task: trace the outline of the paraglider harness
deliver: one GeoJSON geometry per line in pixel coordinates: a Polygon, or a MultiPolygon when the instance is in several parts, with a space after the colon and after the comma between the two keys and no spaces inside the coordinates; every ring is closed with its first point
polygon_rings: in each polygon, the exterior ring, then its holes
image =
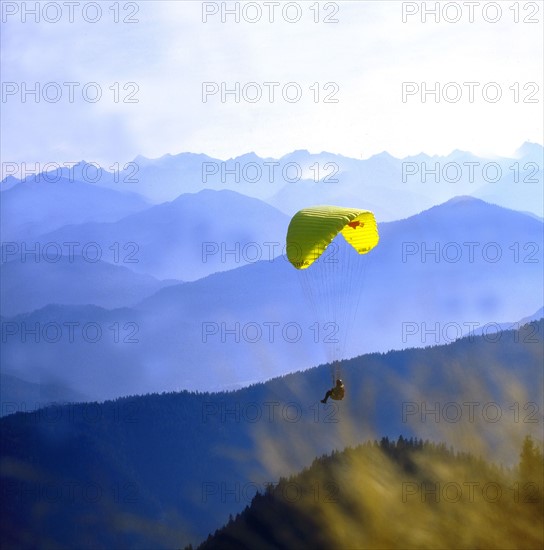
{"type": "Polygon", "coordinates": [[[343,382],[340,378],[340,363],[337,359],[333,364],[333,368],[332,379],[333,387],[330,391],[330,398],[334,400],[342,400],[345,395],[345,388],[343,382]]]}
{"type": "Polygon", "coordinates": [[[328,390],[325,396],[321,401],[322,403],[326,404],[328,399],[330,398],[334,400],[342,400],[345,395],[345,389],[342,380],[338,378],[334,386],[331,390],[328,390]]]}
{"type": "Polygon", "coordinates": [[[345,394],[345,389],[344,385],[341,380],[337,380],[337,382],[331,391],[330,398],[334,400],[341,400],[344,398],[345,394]],[[340,382],[339,384],[337,383],[340,382]]]}

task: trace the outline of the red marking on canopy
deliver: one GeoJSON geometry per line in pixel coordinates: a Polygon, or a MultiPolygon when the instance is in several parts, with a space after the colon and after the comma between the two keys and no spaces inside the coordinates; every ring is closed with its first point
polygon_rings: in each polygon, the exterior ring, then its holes
{"type": "Polygon", "coordinates": [[[359,221],[353,221],[348,223],[348,226],[353,227],[351,228],[355,229],[359,226],[363,227],[362,226],[365,224],[359,221]]]}

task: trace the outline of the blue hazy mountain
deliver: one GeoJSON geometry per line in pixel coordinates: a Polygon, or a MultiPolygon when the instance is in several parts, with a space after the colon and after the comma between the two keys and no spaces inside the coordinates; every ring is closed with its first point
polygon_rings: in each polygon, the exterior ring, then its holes
{"type": "Polygon", "coordinates": [[[142,334],[140,330],[141,322],[131,309],[109,310],[92,305],[49,305],[29,314],[23,314],[8,318],[1,317],[2,335],[3,371],[30,383],[62,386],[73,393],[85,394],[92,400],[99,393],[119,395],[118,390],[121,386],[132,386],[128,393],[133,393],[142,386],[137,380],[148,375],[143,373],[148,368],[151,375],[153,362],[141,352],[142,334]]]}
{"type": "MultiPolygon", "coordinates": [[[[207,156],[203,154],[183,153],[173,155],[168,154],[156,159],[150,159],[140,156],[136,157],[133,162],[138,168],[137,174],[130,179],[136,178],[139,182],[130,184],[131,189],[140,193],[154,202],[170,201],[184,193],[194,193],[204,189],[222,190],[223,189],[235,191],[259,199],[266,200],[272,196],[288,181],[298,182],[315,175],[310,169],[311,165],[322,160],[319,155],[314,155],[311,164],[300,165],[288,155],[278,159],[258,157],[253,151],[236,157],[223,160],[207,156]]],[[[121,182],[130,177],[123,172],[120,177],[121,182]]],[[[134,169],[130,166],[127,174],[134,169]]],[[[327,158],[336,156],[327,154],[327,158]]]]}
{"type": "Polygon", "coordinates": [[[59,385],[48,383],[40,383],[27,382],[7,373],[3,372],[0,375],[0,390],[1,416],[5,416],[17,412],[30,412],[41,408],[51,404],[63,404],[69,402],[81,402],[90,401],[87,395],[73,391],[69,388],[59,385]]]}
{"type": "Polygon", "coordinates": [[[152,159],[139,155],[123,166],[102,167],[99,179],[95,168],[82,161],[71,167],[47,174],[49,180],[55,178],[59,172],[62,177],[93,183],[98,186],[118,190],[125,190],[140,194],[155,204],[170,201],[185,193],[195,193],[203,189],[232,189],[260,199],[269,196],[280,183],[280,177],[283,166],[279,160],[258,157],[254,152],[225,160],[214,158],[207,155],[186,152],[177,154],[166,154],[156,159],[152,159]]]}
{"type": "Polygon", "coordinates": [[[532,162],[540,165],[541,169],[544,162],[544,150],[543,146],[537,143],[529,142],[524,142],[520,148],[516,151],[515,158],[522,160],[526,162],[532,162]]]}
{"type": "Polygon", "coordinates": [[[496,182],[488,182],[472,194],[486,201],[517,210],[530,212],[540,217],[544,216],[544,192],[543,161],[526,160],[532,158],[528,152],[528,156],[519,160],[512,160],[504,177],[496,182]]]}
{"type": "Polygon", "coordinates": [[[55,182],[48,181],[43,177],[37,176],[36,180],[31,176],[1,193],[1,219],[2,241],[35,241],[41,234],[69,224],[91,221],[113,221],[146,208],[149,204],[145,199],[134,193],[104,188],[89,183],[61,178],[55,182]]]}
{"type": "Polygon", "coordinates": [[[223,161],[200,155],[185,153],[178,155],[167,155],[155,160],[146,159],[141,171],[142,181],[139,192],[153,200],[171,200],[182,192],[195,192],[203,188],[228,189],[263,200],[290,215],[307,205],[310,195],[312,204],[359,204],[374,211],[380,221],[390,221],[409,216],[459,195],[473,195],[504,206],[543,216],[542,186],[543,146],[535,143],[525,143],[518,150],[515,158],[482,158],[465,151],[456,150],[445,156],[429,156],[424,154],[398,159],[384,151],[367,159],[355,159],[327,152],[311,153],[305,150],[298,150],[277,159],[263,158],[251,153],[223,161]],[[539,183],[526,185],[520,194],[519,186],[511,186],[511,179],[539,183]]]}
{"type": "Polygon", "coordinates": [[[0,193],[8,190],[19,184],[21,180],[11,175],[10,175],[6,177],[0,182],[0,193]]]}
{"type": "Polygon", "coordinates": [[[513,321],[508,323],[498,323],[488,324],[487,326],[483,326],[467,332],[467,336],[485,336],[491,339],[499,338],[501,332],[509,330],[515,330],[524,325],[535,322],[544,317],[544,307],[533,314],[523,318],[517,321],[513,321]]]}
{"type": "MultiPolygon", "coordinates": [[[[203,189],[230,190],[265,201],[289,215],[308,204],[310,196],[312,204],[357,204],[373,210],[380,221],[390,221],[409,216],[460,195],[472,195],[503,206],[534,213],[540,217],[544,216],[542,196],[543,147],[539,144],[526,142],[519,148],[514,158],[501,157],[491,158],[478,157],[469,152],[456,150],[445,156],[420,154],[397,159],[385,151],[366,159],[357,159],[327,152],[311,153],[305,150],[298,150],[277,159],[260,157],[253,152],[225,160],[194,153],[168,154],[154,160],[139,156],[122,167],[104,167],[98,181],[90,181],[96,172],[83,162],[60,172],[66,178],[77,178],[96,187],[139,194],[155,204],[173,200],[183,193],[195,193],[203,189]]],[[[1,184],[13,188],[15,179],[11,178],[1,184]]]]}
{"type": "Polygon", "coordinates": [[[422,210],[440,201],[433,202],[433,195],[417,189],[412,182],[402,184],[402,161],[393,157],[385,152],[365,160],[355,159],[324,153],[313,155],[305,151],[298,151],[287,156],[290,162],[307,168],[308,176],[305,180],[297,183],[286,182],[278,192],[269,201],[283,211],[291,214],[308,205],[308,196],[312,196],[312,204],[364,204],[364,208],[372,210],[380,221],[387,221],[404,217],[422,210]],[[320,176],[317,182],[314,174],[320,176]],[[308,169],[313,166],[313,171],[308,169]]]}
{"type": "MultiPolygon", "coordinates": [[[[78,254],[68,255],[31,257],[22,262],[20,252],[18,260],[12,260],[2,264],[2,285],[0,291],[1,310],[3,315],[10,316],[39,309],[49,304],[80,305],[91,304],[107,308],[114,308],[133,305],[175,281],[160,281],[149,275],[136,273],[129,268],[130,263],[109,263],[101,260],[95,261],[95,249],[86,256],[78,254]]],[[[111,254],[111,260],[115,251],[103,247],[104,254],[111,254]]]]}
{"type": "Polygon", "coordinates": [[[370,352],[447,343],[488,323],[499,323],[525,318],[543,305],[541,237],[544,223],[530,216],[467,197],[460,197],[406,219],[380,225],[380,243],[368,256],[360,257],[339,242],[340,251],[366,263],[363,275],[348,269],[337,286],[316,287],[306,296],[304,273],[293,268],[282,255],[271,261],[260,261],[191,282],[164,288],[130,308],[108,309],[85,306],[49,306],[35,312],[3,319],[10,332],[4,335],[1,363],[26,381],[48,376],[98,400],[136,393],[177,389],[214,390],[239,387],[326,362],[331,349],[326,322],[334,322],[344,340],[343,358],[370,352]],[[56,323],[62,331],[58,340],[50,344],[42,332],[49,323],[56,323]],[[87,335],[81,332],[88,322],[101,328],[101,337],[93,343],[87,335]],[[69,323],[78,323],[74,341],[69,341],[69,323]],[[23,340],[23,334],[37,325],[42,331],[23,340]],[[356,318],[347,325],[343,319],[350,314],[356,318]],[[332,311],[318,309],[323,301],[332,311]]]}
{"type": "MultiPolygon", "coordinates": [[[[457,451],[479,452],[496,444],[493,456],[496,463],[517,465],[521,441],[528,432],[537,437],[541,430],[542,408],[523,408],[523,403],[540,404],[543,373],[541,365],[544,319],[533,325],[506,332],[498,343],[482,337],[466,337],[448,345],[367,355],[344,362],[341,369],[347,392],[344,401],[323,407],[318,401],[330,383],[329,365],[310,369],[236,391],[210,394],[182,392],[131,397],[108,402],[51,407],[28,414],[12,414],[0,420],[3,497],[1,535],[12,547],[33,546],[46,539],[50,546],[74,548],[178,548],[201,540],[249,504],[256,492],[311,465],[316,457],[359,444],[369,438],[385,436],[397,440],[398,434],[454,443],[457,451]],[[520,423],[512,410],[513,396],[520,401],[520,423]],[[459,405],[461,416],[452,424],[453,405],[459,405]],[[502,411],[503,419],[495,423],[496,409],[502,411]],[[486,418],[484,405],[493,404],[486,418]],[[472,416],[463,402],[474,406],[472,416]]],[[[71,368],[86,370],[83,358],[71,368]]]]}
{"type": "MultiPolygon", "coordinates": [[[[186,152],[178,154],[166,154],[156,159],[149,159],[141,155],[137,156],[129,165],[127,170],[121,171],[120,180],[124,187],[128,186],[133,190],[147,197],[154,203],[160,203],[170,201],[185,193],[195,193],[205,188],[220,189],[230,189],[229,185],[214,186],[215,179],[203,177],[203,172],[208,165],[212,171],[223,162],[207,155],[186,152]]],[[[218,171],[219,183],[221,176],[218,171]]]]}
{"type": "Polygon", "coordinates": [[[57,242],[73,241],[82,243],[97,242],[105,252],[105,257],[113,258],[112,254],[106,251],[115,243],[119,243],[121,259],[127,256],[131,262],[128,266],[135,271],[152,275],[158,278],[175,278],[187,281],[197,279],[215,272],[234,268],[256,260],[272,258],[282,253],[285,235],[289,217],[263,202],[231,191],[218,191],[204,190],[194,194],[184,193],[172,201],[157,205],[114,222],[106,223],[88,223],[69,226],[44,235],[42,240],[57,242]]]}

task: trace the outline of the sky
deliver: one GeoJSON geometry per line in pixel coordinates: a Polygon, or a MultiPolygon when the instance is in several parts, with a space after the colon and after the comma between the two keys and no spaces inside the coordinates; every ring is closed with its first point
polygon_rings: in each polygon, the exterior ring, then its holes
{"type": "Polygon", "coordinates": [[[96,162],[103,166],[130,161],[140,154],[152,158],[189,151],[226,159],[252,151],[263,157],[279,157],[297,149],[331,152],[365,159],[384,150],[399,158],[420,153],[445,155],[457,148],[485,156],[512,155],[524,141],[543,142],[543,2],[400,2],[396,1],[302,2],[205,2],[178,1],[106,2],[2,2],[1,66],[2,94],[1,154],[3,163],[96,162]],[[438,14],[423,13],[438,4],[438,14]],[[222,97],[221,90],[239,90],[222,97]],[[230,12],[238,8],[239,20],[230,12]]]}

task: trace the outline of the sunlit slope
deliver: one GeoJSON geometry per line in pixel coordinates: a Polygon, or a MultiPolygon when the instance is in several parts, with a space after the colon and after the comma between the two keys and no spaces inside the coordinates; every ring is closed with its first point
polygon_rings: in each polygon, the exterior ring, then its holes
{"type": "MultiPolygon", "coordinates": [[[[544,541],[542,506],[543,461],[541,450],[533,450],[532,458],[524,456],[517,468],[506,469],[470,454],[456,453],[445,445],[400,437],[395,442],[383,437],[379,444],[375,441],[316,459],[309,468],[276,484],[271,484],[266,491],[255,496],[250,506],[201,544],[197,550],[249,548],[324,549],[370,548],[405,549],[469,548],[524,549],[541,548],[544,541]]],[[[531,440],[527,445],[535,447],[531,440]]]]}

